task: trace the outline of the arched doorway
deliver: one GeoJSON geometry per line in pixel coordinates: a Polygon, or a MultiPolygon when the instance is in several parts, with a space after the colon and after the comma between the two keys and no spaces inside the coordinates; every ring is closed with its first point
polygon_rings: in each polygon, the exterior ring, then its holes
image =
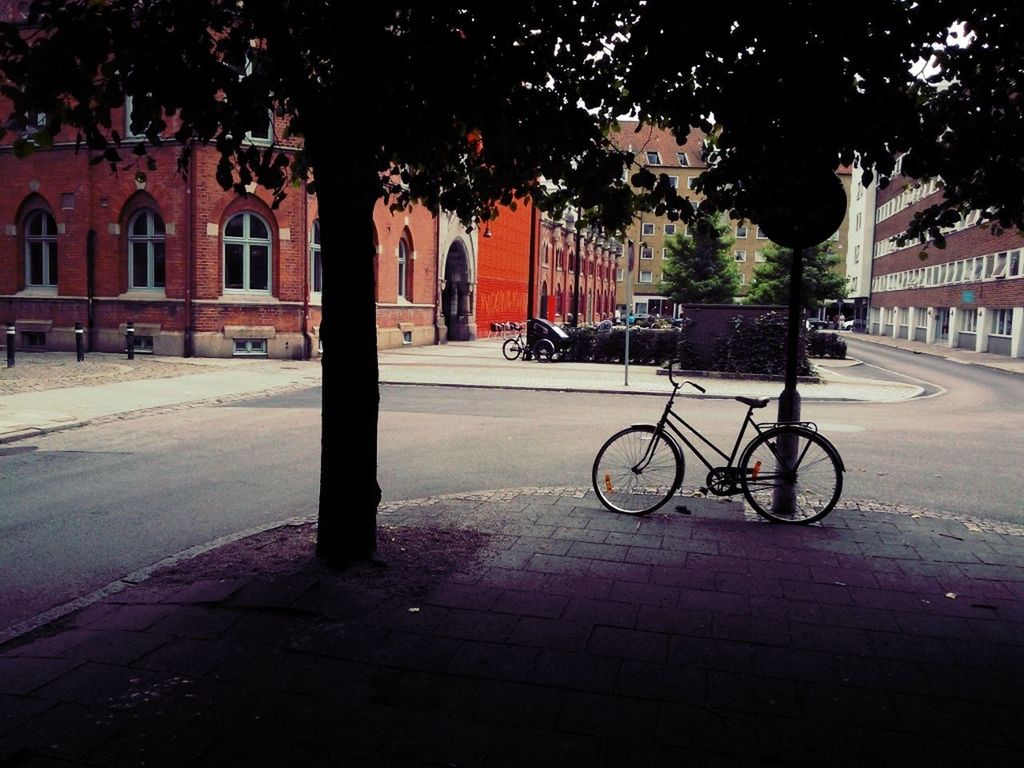
{"type": "Polygon", "coordinates": [[[442,295],[442,311],[447,331],[447,339],[451,341],[466,341],[476,339],[474,309],[474,299],[470,277],[469,262],[465,248],[461,241],[457,240],[450,246],[445,262],[442,295]]]}

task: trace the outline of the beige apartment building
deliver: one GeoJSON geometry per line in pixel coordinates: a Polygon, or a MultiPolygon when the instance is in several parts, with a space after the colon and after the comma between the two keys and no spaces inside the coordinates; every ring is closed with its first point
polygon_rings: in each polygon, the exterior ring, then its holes
{"type": "MultiPolygon", "coordinates": [[[[687,234],[685,223],[669,221],[668,217],[646,213],[637,218],[624,237],[635,244],[635,256],[631,274],[627,257],[621,260],[616,278],[616,308],[625,310],[628,302],[636,315],[677,316],[675,302],[659,291],[667,253],[666,241],[677,233],[687,234]]],[[[612,135],[616,145],[634,154],[634,168],[646,167],[656,174],[666,174],[676,189],[699,202],[701,196],[693,190],[693,183],[707,166],[701,159],[702,133],[694,130],[681,146],[670,131],[630,121],[620,121],[620,132],[612,135]]],[[[743,295],[750,283],[756,266],[764,260],[763,251],[771,242],[761,232],[758,226],[750,222],[732,220],[733,256],[741,277],[743,295]]],[[[846,217],[834,237],[836,251],[841,257],[839,271],[845,274],[846,241],[849,228],[849,205],[846,217]]],[[[850,200],[851,168],[840,168],[838,173],[850,200]]],[[[833,304],[821,311],[829,317],[841,309],[833,304]]]]}

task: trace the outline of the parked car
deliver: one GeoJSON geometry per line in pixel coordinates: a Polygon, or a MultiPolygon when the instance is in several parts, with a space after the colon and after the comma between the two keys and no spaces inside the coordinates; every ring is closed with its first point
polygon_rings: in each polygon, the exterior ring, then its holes
{"type": "Polygon", "coordinates": [[[805,321],[806,327],[809,330],[823,330],[829,327],[829,323],[827,321],[817,318],[810,318],[805,321]]]}
{"type": "Polygon", "coordinates": [[[840,330],[848,331],[853,329],[855,320],[851,319],[844,319],[840,324],[840,330]]]}

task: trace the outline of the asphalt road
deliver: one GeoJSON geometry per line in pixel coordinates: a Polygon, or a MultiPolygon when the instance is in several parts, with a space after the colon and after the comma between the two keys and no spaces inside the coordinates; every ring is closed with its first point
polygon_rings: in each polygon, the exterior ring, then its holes
{"type": "MultiPolygon", "coordinates": [[[[316,513],[321,390],[313,389],[282,396],[115,421],[0,447],[0,595],[0,628],[7,627],[187,548],[279,519],[316,513]]],[[[850,340],[850,352],[876,368],[847,369],[851,375],[907,375],[928,383],[932,396],[894,404],[804,402],[803,418],[816,421],[842,452],[847,468],[844,500],[871,500],[1023,524],[1024,483],[1015,462],[1024,452],[1024,378],[850,340]]],[[[460,491],[515,487],[587,486],[596,450],[610,434],[629,423],[656,420],[664,402],[661,396],[589,394],[383,385],[380,416],[379,477],[387,501],[460,491]]],[[[729,446],[745,409],[733,400],[684,399],[681,411],[716,442],[729,446]]],[[[706,471],[688,456],[687,486],[701,485],[706,471]]]]}

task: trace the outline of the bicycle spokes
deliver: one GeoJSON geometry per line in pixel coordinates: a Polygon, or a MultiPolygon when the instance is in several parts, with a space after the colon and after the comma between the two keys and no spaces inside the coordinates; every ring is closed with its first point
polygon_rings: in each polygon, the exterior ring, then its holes
{"type": "Polygon", "coordinates": [[[630,427],[616,434],[603,445],[595,460],[592,477],[594,490],[605,505],[614,511],[632,514],[646,514],[661,506],[675,493],[682,478],[682,456],[674,443],[657,433],[653,427],[630,427]]]}
{"type": "Polygon", "coordinates": [[[742,476],[743,491],[751,505],[759,514],[773,520],[804,523],[819,519],[832,510],[842,488],[841,461],[830,443],[814,431],[795,425],[782,425],[766,432],[753,440],[746,450],[742,461],[744,469],[742,476]]]}

